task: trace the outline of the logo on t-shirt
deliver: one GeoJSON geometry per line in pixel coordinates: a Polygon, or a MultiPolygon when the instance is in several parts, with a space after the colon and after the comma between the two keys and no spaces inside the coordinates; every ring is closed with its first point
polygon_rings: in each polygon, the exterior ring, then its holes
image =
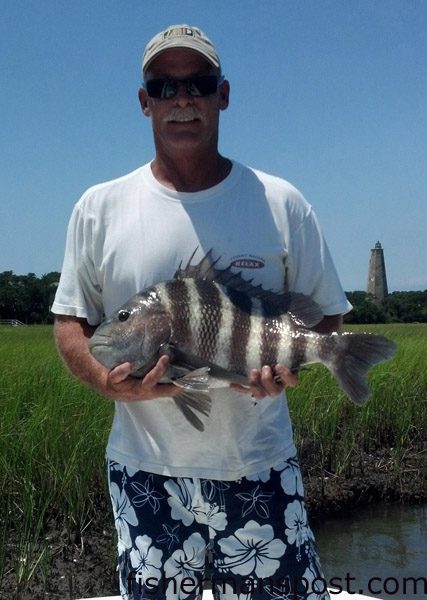
{"type": "Polygon", "coordinates": [[[232,267],[247,269],[259,269],[265,267],[265,261],[260,257],[252,255],[240,255],[232,258],[230,264],[231,268],[232,267]]]}

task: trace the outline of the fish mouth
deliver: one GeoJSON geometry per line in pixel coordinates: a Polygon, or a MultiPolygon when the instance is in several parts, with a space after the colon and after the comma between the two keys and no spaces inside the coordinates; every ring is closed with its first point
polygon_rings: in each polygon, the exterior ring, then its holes
{"type": "Polygon", "coordinates": [[[112,345],[112,341],[110,336],[107,335],[97,334],[96,335],[89,339],[88,344],[90,351],[99,347],[107,347],[112,345]]]}
{"type": "Polygon", "coordinates": [[[113,346],[111,338],[109,336],[99,335],[97,335],[90,339],[89,338],[88,344],[89,350],[92,356],[100,363],[104,366],[110,369],[117,365],[117,363],[114,359],[112,349],[113,346]]]}

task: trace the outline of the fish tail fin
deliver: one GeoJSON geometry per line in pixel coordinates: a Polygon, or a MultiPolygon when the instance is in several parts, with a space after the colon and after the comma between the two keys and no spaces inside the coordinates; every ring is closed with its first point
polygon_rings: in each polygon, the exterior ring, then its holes
{"type": "Polygon", "coordinates": [[[211,405],[211,399],[207,393],[198,391],[199,392],[183,390],[183,392],[173,398],[176,405],[191,425],[201,432],[204,431],[204,424],[198,416],[195,411],[206,416],[210,415],[211,405]]]}
{"type": "Polygon", "coordinates": [[[328,367],[342,389],[354,403],[361,405],[370,397],[370,389],[365,378],[369,369],[376,364],[392,358],[396,349],[396,344],[383,336],[372,334],[360,334],[345,333],[334,335],[336,346],[334,361],[328,367]]]}

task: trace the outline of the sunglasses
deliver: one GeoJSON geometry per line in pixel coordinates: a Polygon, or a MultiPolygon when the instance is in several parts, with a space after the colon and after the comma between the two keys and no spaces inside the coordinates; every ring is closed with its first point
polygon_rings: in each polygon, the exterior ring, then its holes
{"type": "Polygon", "coordinates": [[[179,85],[185,86],[186,92],[189,96],[196,97],[202,97],[210,95],[216,92],[219,85],[224,81],[224,77],[212,75],[205,75],[187,78],[182,80],[177,79],[157,78],[146,81],[145,86],[148,96],[153,98],[168,99],[174,98],[177,94],[179,85]]]}

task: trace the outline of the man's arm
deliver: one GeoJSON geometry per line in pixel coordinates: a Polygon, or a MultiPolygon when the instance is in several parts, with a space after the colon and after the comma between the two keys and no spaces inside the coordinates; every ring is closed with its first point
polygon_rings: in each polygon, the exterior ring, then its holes
{"type": "Polygon", "coordinates": [[[169,360],[167,356],[162,356],[154,368],[142,379],[130,377],[132,367],[131,363],[125,363],[109,370],[96,361],[90,353],[88,345],[88,340],[93,334],[95,327],[90,326],[85,319],[62,315],[57,315],[55,319],[54,331],[57,348],[65,364],[75,377],[104,396],[113,400],[122,401],[147,400],[159,397],[175,396],[180,390],[172,384],[158,383],[166,372],[169,360]]]}

